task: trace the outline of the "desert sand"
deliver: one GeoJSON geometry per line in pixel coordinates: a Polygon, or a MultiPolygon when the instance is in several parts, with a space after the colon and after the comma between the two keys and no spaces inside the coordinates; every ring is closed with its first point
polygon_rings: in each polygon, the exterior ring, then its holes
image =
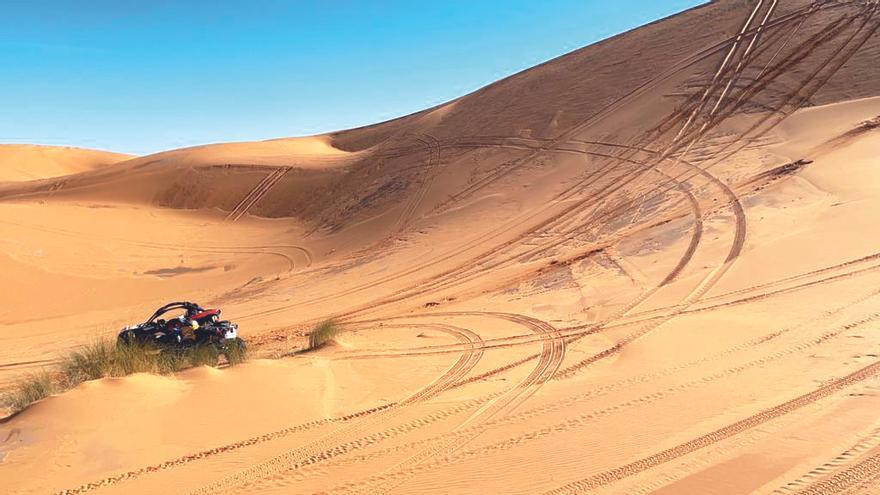
{"type": "Polygon", "coordinates": [[[53,363],[66,351],[141,319],[166,301],[186,299],[222,309],[249,342],[252,359],[234,368],[195,368],[170,376],[138,375],[92,381],[34,404],[0,422],[0,485],[4,493],[189,494],[227,493],[696,494],[880,494],[880,58],[880,9],[876,1],[718,0],[560,57],[432,109],[376,125],[306,138],[210,145],[130,158],[71,150],[0,148],[0,388],[53,363]],[[332,316],[345,327],[332,346],[297,355],[311,326],[332,316]]]}
{"type": "Polygon", "coordinates": [[[85,171],[98,169],[132,158],[132,156],[125,154],[69,147],[47,146],[20,144],[0,144],[0,181],[6,182],[13,181],[25,181],[58,177],[85,171]]]}

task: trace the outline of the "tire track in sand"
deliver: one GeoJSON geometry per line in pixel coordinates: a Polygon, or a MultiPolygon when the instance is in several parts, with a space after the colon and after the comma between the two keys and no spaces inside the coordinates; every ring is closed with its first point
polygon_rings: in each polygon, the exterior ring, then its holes
{"type": "MultiPolygon", "coordinates": [[[[704,52],[697,53],[696,59],[689,58],[669,69],[674,73],[693,64],[697,59],[701,60],[713,54],[720,49],[725,47],[732,43],[735,38],[731,38],[720,43],[704,52]],[[679,67],[683,62],[683,66],[679,67]]],[[[802,9],[799,11],[771,21],[767,27],[779,25],[798,19],[803,16],[811,13],[811,9],[802,9]]],[[[384,279],[361,285],[345,291],[347,293],[368,289],[387,281],[384,279]]],[[[246,315],[246,318],[250,318],[287,310],[288,306],[281,307],[256,313],[252,315],[246,315]]],[[[602,110],[595,117],[578,125],[577,129],[587,128],[593,120],[598,119],[606,112],[602,110]]],[[[336,297],[340,294],[333,294],[335,295],[303,302],[300,304],[309,304],[315,302],[319,302],[330,297],[336,297]]],[[[535,150],[532,153],[539,153],[549,150],[550,144],[546,144],[539,149],[535,150]]],[[[409,269],[398,275],[403,276],[412,273],[423,267],[418,267],[409,269]]],[[[450,258],[458,253],[445,256],[436,261],[442,261],[450,258]]],[[[501,229],[502,233],[510,227],[505,227],[501,229]]],[[[823,6],[829,2],[822,2],[823,6]]],[[[670,77],[668,74],[662,77],[670,77]]],[[[626,96],[620,100],[626,100],[626,96]]],[[[613,103],[609,108],[615,105],[613,103]]]]}
{"type": "Polygon", "coordinates": [[[284,166],[272,171],[242,198],[228,214],[226,220],[230,222],[235,222],[245,214],[276,184],[294,167],[288,166],[284,166]]]}
{"type": "MultiPolygon", "coordinates": [[[[867,479],[873,478],[870,474],[870,470],[863,469],[856,469],[852,472],[846,474],[847,466],[857,465],[871,457],[873,451],[876,455],[880,454],[880,428],[877,428],[849,448],[832,459],[813,469],[791,482],[773,491],[774,494],[781,495],[801,494],[810,493],[825,495],[838,492],[867,479]]],[[[875,472],[880,476],[880,470],[875,472]]]]}
{"type": "Polygon", "coordinates": [[[874,447],[865,457],[852,466],[814,483],[802,490],[795,492],[799,495],[840,495],[844,494],[851,495],[872,495],[877,493],[878,486],[880,486],[880,447],[874,447]]]}
{"type": "MultiPolygon", "coordinates": [[[[519,435],[508,439],[454,455],[449,455],[431,464],[417,467],[411,465],[409,471],[374,476],[365,481],[349,483],[332,489],[331,493],[346,493],[355,488],[359,489],[370,488],[370,493],[375,493],[375,482],[391,479],[399,481],[403,478],[426,472],[441,466],[470,459],[476,459],[494,453],[520,447],[525,443],[576,430],[601,418],[612,416],[633,407],[643,406],[698,387],[707,385],[748,370],[760,368],[768,364],[811,349],[839,337],[848,331],[880,319],[880,311],[859,319],[846,323],[817,336],[806,339],[767,355],[703,377],[673,386],[605,408],[580,413],[561,422],[519,435]]],[[[558,411],[570,406],[582,404],[584,400],[603,396],[624,386],[622,381],[617,387],[593,390],[516,414],[502,417],[484,424],[484,428],[519,424],[544,414],[558,411]]],[[[386,449],[334,463],[338,465],[380,459],[400,451],[417,448],[425,442],[419,441],[386,449]]],[[[804,324],[782,330],[762,339],[764,343],[783,334],[796,330],[804,324]]],[[[470,430],[460,431],[453,430],[433,440],[471,434],[470,430]]],[[[668,375],[684,367],[678,367],[656,373],[653,378],[668,375]]],[[[624,385],[630,385],[647,381],[643,379],[629,379],[624,385]]],[[[862,298],[859,303],[880,294],[875,291],[868,297],[862,298]]],[[[839,310],[852,306],[847,304],[839,310]]],[[[826,318],[834,315],[829,313],[826,318]]]]}
{"type": "Polygon", "coordinates": [[[790,413],[858,383],[875,378],[880,370],[880,360],[845,376],[833,380],[821,387],[792,399],[686,442],[618,467],[564,485],[558,488],[545,492],[544,495],[581,494],[607,485],[673,460],[761,425],[774,419],[790,413]]]}
{"type": "MultiPolygon", "coordinates": [[[[363,428],[362,420],[378,416],[387,420],[387,413],[392,412],[401,406],[425,400],[441,392],[467,374],[469,370],[475,366],[482,356],[481,339],[478,334],[468,329],[450,325],[430,323],[419,326],[434,328],[454,336],[461,341],[469,343],[470,350],[465,350],[456,362],[439,377],[427,386],[403,400],[336,418],[318,420],[286,428],[240,441],[213,448],[105,478],[101,480],[84,484],[72,489],[60,490],[56,494],[70,495],[84,493],[103,487],[134,479],[145,474],[170,469],[219,454],[228,452],[282,438],[298,432],[333,423],[346,423],[347,425],[314,442],[326,443],[328,438],[342,431],[350,432],[356,428],[363,428]]],[[[458,409],[436,417],[434,422],[478,404],[478,403],[462,403],[458,409]]]]}
{"type": "Polygon", "coordinates": [[[441,158],[441,150],[440,141],[436,138],[428,134],[416,134],[413,138],[423,145],[428,154],[427,165],[425,165],[424,178],[422,182],[404,205],[403,209],[393,229],[394,233],[399,234],[405,231],[434,182],[436,177],[439,173],[439,166],[441,158]]]}
{"type": "MultiPolygon", "coordinates": [[[[300,465],[316,462],[346,453],[352,444],[362,440],[345,441],[349,438],[358,438],[362,431],[400,413],[401,407],[425,400],[437,395],[455,383],[460,375],[457,370],[446,373],[432,385],[395,405],[349,427],[341,429],[305,446],[284,452],[270,459],[251,466],[231,475],[191,491],[191,495],[213,493],[236,489],[240,486],[259,482],[272,475],[284,473],[300,465]],[[450,379],[453,374],[456,378],[450,379]]],[[[529,376],[512,389],[513,393],[506,393],[485,405],[479,414],[494,414],[502,406],[509,404],[519,405],[514,399],[531,389],[536,389],[550,378],[564,356],[564,342],[548,333],[544,346],[546,356],[529,376]]],[[[502,313],[492,313],[490,315],[527,326],[538,333],[556,330],[545,323],[525,316],[502,313]]],[[[491,313],[480,313],[487,316],[491,313]]],[[[456,364],[451,369],[456,370],[456,364]]]]}
{"type": "MultiPolygon", "coordinates": [[[[565,351],[565,340],[559,337],[557,330],[547,323],[531,317],[511,313],[493,312],[456,312],[443,315],[491,316],[530,327],[535,333],[543,336],[542,352],[538,363],[531,373],[513,387],[485,405],[456,427],[454,431],[466,430],[467,434],[445,437],[442,441],[422,444],[423,450],[400,463],[392,469],[405,469],[422,464],[437,455],[454,451],[481,434],[483,430],[481,425],[499,414],[504,415],[513,411],[530,397],[551,378],[562,362],[565,351]]],[[[369,487],[369,493],[386,493],[403,480],[384,480],[389,482],[382,485],[369,487]]],[[[287,472],[312,464],[308,462],[290,466],[287,472]]],[[[279,473],[284,477],[285,473],[279,473]]]]}
{"type": "MultiPolygon", "coordinates": [[[[351,421],[387,408],[394,404],[389,404],[339,417],[319,420],[287,428],[241,441],[205,450],[103,479],[74,488],[57,492],[59,494],[75,494],[88,492],[103,487],[134,479],[146,474],[157,472],[249,446],[273,440],[330,423],[351,421]]],[[[757,339],[737,345],[720,353],[645,375],[610,384],[569,398],[562,401],[524,412],[529,418],[539,412],[550,411],[594,397],[602,396],[630,385],[641,383],[673,374],[679,371],[734,353],[768,343],[787,333],[799,329],[807,324],[833,317],[848,308],[878,295],[880,291],[874,291],[852,302],[832,310],[827,311],[816,320],[811,320],[803,324],[778,331],[757,339]]],[[[495,393],[480,398],[462,402],[450,407],[433,413],[419,420],[391,429],[384,435],[372,435],[358,445],[353,445],[351,451],[367,447],[383,439],[403,434],[455,415],[467,410],[485,404],[501,394],[495,393]]],[[[367,460],[390,453],[416,447],[415,444],[388,449],[377,454],[368,454],[355,458],[351,461],[367,460]]],[[[520,414],[490,422],[485,426],[493,426],[517,420],[520,414]]],[[[472,382],[468,378],[453,384],[451,389],[472,382]]],[[[853,324],[847,324],[844,329],[854,328],[853,324]]],[[[556,375],[553,379],[562,379],[556,375]]]]}
{"type": "MultiPolygon", "coordinates": [[[[780,285],[867,262],[879,258],[880,253],[867,256],[770,282],[728,292],[707,298],[702,298],[699,302],[722,301],[714,304],[687,309],[679,314],[689,314],[725,308],[731,306],[753,302],[775,296],[809,288],[814,286],[847,279],[880,269],[880,264],[875,264],[781,288],[780,285]],[[738,299],[723,301],[731,296],[754,292],[758,289],[765,289],[738,299]]],[[[567,339],[594,334],[602,330],[634,325],[649,321],[668,317],[667,312],[678,307],[674,305],[634,314],[633,319],[608,323],[600,328],[595,328],[597,324],[586,324],[559,328],[560,335],[567,339]]],[[[459,344],[441,344],[437,345],[403,348],[380,352],[365,350],[363,354],[340,355],[340,359],[359,359],[388,358],[460,352],[463,346],[459,344]]],[[[482,349],[496,349],[531,344],[537,341],[533,334],[520,334],[483,340],[482,349]]],[[[388,322],[398,319],[453,315],[457,313],[444,312],[354,321],[350,325],[357,326],[388,322]]],[[[514,363],[510,363],[501,368],[468,378],[467,382],[477,381],[537,358],[539,354],[534,354],[514,363]]]]}

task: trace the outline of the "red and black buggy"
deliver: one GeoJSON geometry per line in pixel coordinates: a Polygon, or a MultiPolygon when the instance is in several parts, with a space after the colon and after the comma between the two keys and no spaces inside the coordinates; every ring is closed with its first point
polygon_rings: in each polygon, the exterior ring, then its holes
{"type": "Polygon", "coordinates": [[[118,344],[123,345],[139,344],[153,346],[166,351],[185,350],[197,347],[203,347],[218,355],[225,355],[229,360],[233,355],[242,356],[246,349],[245,343],[237,334],[238,325],[220,318],[221,309],[205,309],[197,304],[189,302],[172,302],[159,308],[143,323],[127,326],[118,334],[118,344]]]}

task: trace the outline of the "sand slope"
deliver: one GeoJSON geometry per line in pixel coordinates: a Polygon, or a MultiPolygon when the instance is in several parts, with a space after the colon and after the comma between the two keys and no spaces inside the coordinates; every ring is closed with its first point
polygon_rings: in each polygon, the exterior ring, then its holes
{"type": "Polygon", "coordinates": [[[55,177],[101,168],[131,158],[129,155],[101,151],[67,147],[45,146],[18,144],[0,144],[0,181],[25,181],[55,177]]]}
{"type": "Polygon", "coordinates": [[[141,318],[166,300],[195,299],[238,322],[258,360],[230,369],[194,369],[172,377],[137,376],[91,382],[35,405],[0,424],[0,482],[10,493],[459,493],[872,494],[880,478],[880,335],[876,331],[880,317],[880,175],[880,80],[876,63],[880,18],[876,2],[737,1],[717,1],[563,56],[443,105],[382,124],[309,138],[211,145],[161,153],[67,176],[26,183],[0,183],[0,269],[15,292],[0,302],[0,387],[53,362],[59,353],[141,318]],[[348,329],[335,344],[312,354],[295,354],[312,324],[333,315],[348,329]]]}

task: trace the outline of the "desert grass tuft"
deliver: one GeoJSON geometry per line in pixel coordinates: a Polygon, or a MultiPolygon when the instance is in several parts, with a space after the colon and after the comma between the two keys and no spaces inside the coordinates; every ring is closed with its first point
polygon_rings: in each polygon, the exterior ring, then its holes
{"type": "Polygon", "coordinates": [[[219,355],[216,349],[210,346],[196,346],[188,351],[185,356],[189,361],[192,366],[201,366],[205,365],[210,366],[216,366],[219,361],[219,355]]]}
{"type": "MultiPolygon", "coordinates": [[[[22,378],[3,398],[3,402],[14,412],[18,412],[32,403],[56,393],[66,391],[86,381],[110,377],[120,377],[138,373],[169,374],[191,367],[204,365],[215,366],[219,363],[219,353],[214,347],[200,346],[174,351],[162,350],[154,346],[135,343],[125,344],[108,339],[98,339],[66,354],[59,361],[56,370],[42,372],[22,378]]],[[[246,358],[243,346],[233,348],[226,355],[228,364],[233,365],[243,362],[246,358]]]]}
{"type": "Polygon", "coordinates": [[[307,350],[314,350],[324,346],[343,330],[336,321],[331,319],[322,322],[316,325],[309,334],[309,338],[307,350]]]}
{"type": "Polygon", "coordinates": [[[4,402],[11,408],[12,412],[18,412],[33,403],[52,395],[56,390],[55,384],[49,372],[45,371],[41,371],[24,377],[17,381],[10,392],[5,395],[4,402]]]}
{"type": "Polygon", "coordinates": [[[225,354],[228,364],[232,366],[239,364],[247,360],[248,357],[246,347],[243,341],[238,342],[240,343],[229,345],[225,354]]]}

